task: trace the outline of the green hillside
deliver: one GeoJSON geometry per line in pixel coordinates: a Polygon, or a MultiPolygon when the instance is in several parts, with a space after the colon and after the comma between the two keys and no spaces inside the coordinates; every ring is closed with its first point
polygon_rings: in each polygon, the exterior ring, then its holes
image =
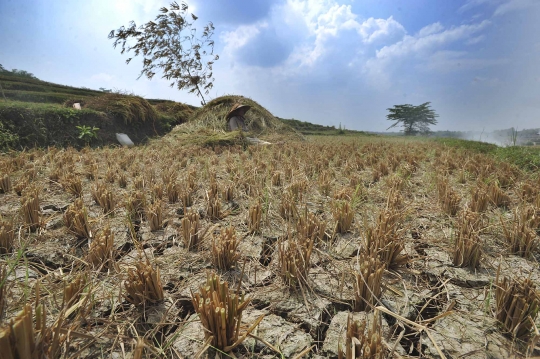
{"type": "Polygon", "coordinates": [[[86,145],[97,146],[117,144],[116,133],[125,133],[136,143],[145,142],[148,138],[165,134],[175,125],[186,122],[196,107],[168,100],[152,99],[147,100],[138,96],[75,87],[57,84],[38,79],[30,73],[22,70],[9,71],[0,66],[0,150],[19,149],[34,147],[44,147],[52,145],[81,147],[86,145]],[[81,103],[82,109],[77,111],[73,107],[73,103],[81,103]]]}

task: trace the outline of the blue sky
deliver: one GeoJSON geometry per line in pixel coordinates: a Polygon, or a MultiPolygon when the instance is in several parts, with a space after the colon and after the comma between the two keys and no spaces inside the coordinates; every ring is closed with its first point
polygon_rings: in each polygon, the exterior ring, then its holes
{"type": "MultiPolygon", "coordinates": [[[[209,98],[230,94],[240,94],[256,100],[277,116],[361,130],[384,131],[391,123],[385,119],[387,108],[397,104],[419,104],[429,101],[440,116],[436,130],[471,130],[540,127],[540,0],[263,0],[189,0],[190,10],[200,18],[195,22],[201,26],[212,20],[216,28],[214,38],[219,59],[214,66],[215,84],[209,98]]],[[[149,98],[164,98],[198,105],[196,96],[167,87],[169,82],[156,77],[152,80],[137,79],[142,65],[137,57],[127,66],[125,59],[107,38],[109,31],[134,20],[139,24],[154,19],[160,7],[169,5],[169,1],[149,0],[90,0],[85,2],[72,0],[0,0],[0,64],[9,69],[24,69],[47,81],[96,89],[102,87],[130,91],[149,98]]]]}

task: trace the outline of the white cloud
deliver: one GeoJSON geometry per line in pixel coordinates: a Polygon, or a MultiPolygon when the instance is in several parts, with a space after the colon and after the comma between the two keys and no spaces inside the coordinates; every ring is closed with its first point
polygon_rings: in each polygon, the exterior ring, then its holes
{"type": "Polygon", "coordinates": [[[423,28],[416,35],[405,35],[403,39],[391,45],[385,46],[376,51],[376,56],[366,61],[363,71],[368,75],[372,83],[379,89],[388,89],[391,85],[391,73],[393,68],[397,67],[402,63],[404,58],[411,57],[415,58],[417,62],[430,57],[439,48],[458,41],[467,39],[489,26],[490,22],[486,20],[478,24],[468,25],[463,25],[446,29],[439,23],[431,24],[423,28]]]}
{"type": "Polygon", "coordinates": [[[458,9],[458,12],[462,12],[461,13],[465,12],[482,5],[487,4],[499,3],[502,1],[500,0],[468,0],[465,4],[458,9]]]}
{"type": "Polygon", "coordinates": [[[436,52],[429,57],[427,61],[419,66],[421,70],[437,71],[437,72],[442,73],[456,71],[460,71],[484,69],[488,67],[507,64],[509,61],[503,58],[499,59],[494,59],[474,58],[468,57],[468,52],[464,51],[456,51],[442,50],[436,52]]]}
{"type": "Polygon", "coordinates": [[[536,7],[540,6],[540,0],[510,0],[502,4],[497,7],[494,13],[494,16],[499,16],[514,11],[523,10],[529,8],[536,7]]]}
{"type": "Polygon", "coordinates": [[[268,26],[269,25],[263,22],[251,25],[242,25],[236,28],[235,30],[222,32],[220,36],[225,44],[225,50],[230,52],[242,47],[260,33],[260,29],[268,26]]]}
{"type": "Polygon", "coordinates": [[[485,39],[485,35],[479,35],[481,36],[474,37],[466,41],[467,46],[468,45],[472,45],[477,44],[481,42],[485,39]]]}

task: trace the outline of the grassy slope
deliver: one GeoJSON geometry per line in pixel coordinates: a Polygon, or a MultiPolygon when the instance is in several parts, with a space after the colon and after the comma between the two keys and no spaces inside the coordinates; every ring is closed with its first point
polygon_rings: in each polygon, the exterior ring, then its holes
{"type": "MultiPolygon", "coordinates": [[[[195,107],[171,101],[153,99],[149,101],[130,96],[110,94],[94,90],[61,85],[26,77],[17,76],[7,73],[0,73],[0,83],[2,90],[0,94],[0,150],[19,149],[36,146],[43,147],[51,145],[68,146],[83,146],[88,142],[79,138],[79,131],[76,126],[87,126],[100,128],[97,139],[91,141],[92,145],[104,145],[116,142],[115,132],[127,133],[133,140],[142,141],[149,137],[168,132],[174,125],[185,122],[195,107]],[[144,107],[154,113],[152,124],[133,123],[118,115],[122,111],[117,107],[131,104],[135,105],[126,107],[125,112],[131,113],[144,107]],[[92,105],[107,101],[107,96],[116,96],[111,104],[98,107],[92,105]],[[80,102],[83,106],[83,111],[77,111],[71,108],[71,103],[80,102]],[[146,105],[141,107],[138,103],[142,101],[146,105]]],[[[135,116],[135,118],[144,118],[144,116],[135,116]]]]}

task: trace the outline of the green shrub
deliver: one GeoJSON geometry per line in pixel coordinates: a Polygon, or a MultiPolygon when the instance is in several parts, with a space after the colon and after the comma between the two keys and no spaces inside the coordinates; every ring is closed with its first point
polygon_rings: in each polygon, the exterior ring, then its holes
{"type": "Polygon", "coordinates": [[[499,147],[495,145],[488,143],[476,141],[471,141],[459,139],[451,138],[435,138],[434,141],[448,146],[466,149],[469,150],[480,153],[488,154],[489,153],[495,153],[499,147]]]}
{"type": "Polygon", "coordinates": [[[195,107],[186,104],[169,101],[163,101],[155,104],[154,107],[158,112],[168,117],[172,118],[172,121],[168,121],[170,125],[176,125],[187,122],[188,118],[194,113],[195,107]]]}
{"type": "Polygon", "coordinates": [[[534,171],[538,171],[540,168],[540,147],[527,147],[515,146],[513,147],[502,147],[497,149],[496,153],[496,157],[504,161],[512,163],[523,169],[534,171]]]}

